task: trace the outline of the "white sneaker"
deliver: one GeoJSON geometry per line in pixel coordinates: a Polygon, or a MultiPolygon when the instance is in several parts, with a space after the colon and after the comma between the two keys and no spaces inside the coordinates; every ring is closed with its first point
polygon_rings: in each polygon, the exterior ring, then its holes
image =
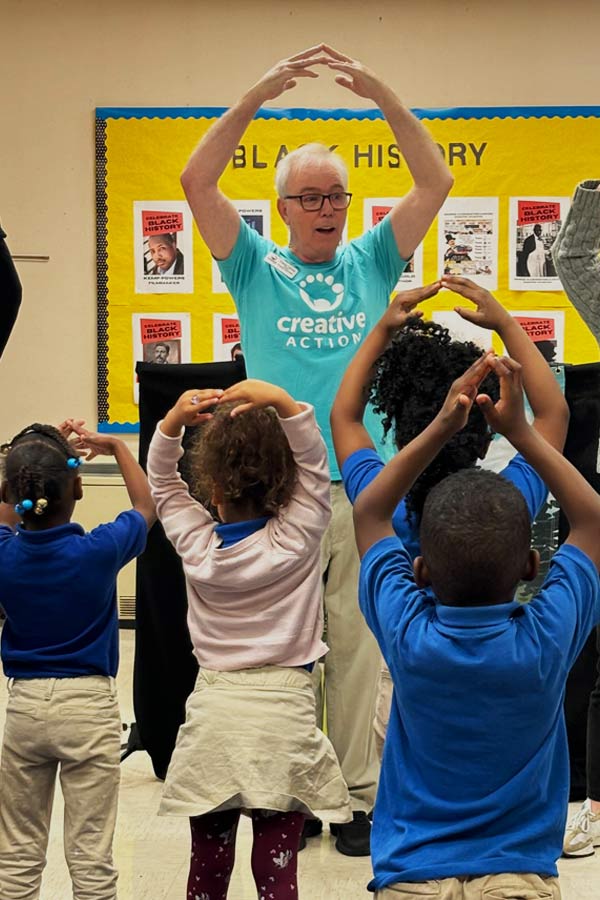
{"type": "Polygon", "coordinates": [[[567,822],[563,846],[563,857],[584,857],[594,855],[596,847],[600,847],[600,813],[592,814],[588,798],[577,813],[567,822]]]}

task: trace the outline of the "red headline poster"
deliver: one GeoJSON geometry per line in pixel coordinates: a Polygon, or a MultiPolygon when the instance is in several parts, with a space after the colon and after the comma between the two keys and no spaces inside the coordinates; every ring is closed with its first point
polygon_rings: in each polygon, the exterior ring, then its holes
{"type": "Polygon", "coordinates": [[[142,210],[142,228],[143,236],[149,236],[157,234],[165,234],[183,231],[184,227],[183,216],[182,212],[166,212],[142,210]]]}
{"type": "Polygon", "coordinates": [[[528,317],[514,316],[517,321],[533,342],[547,341],[556,339],[555,319],[551,318],[539,317],[528,317]]]}
{"type": "Polygon", "coordinates": [[[556,202],[550,202],[518,200],[518,215],[517,224],[519,226],[560,220],[561,216],[560,203],[556,202]]]}
{"type": "Polygon", "coordinates": [[[157,341],[162,341],[178,339],[182,338],[182,323],[178,320],[164,320],[148,319],[142,318],[140,321],[141,338],[142,344],[153,343],[157,341]]]}
{"type": "Polygon", "coordinates": [[[240,341],[240,326],[238,318],[223,318],[221,322],[222,340],[223,344],[236,343],[240,341]]]}

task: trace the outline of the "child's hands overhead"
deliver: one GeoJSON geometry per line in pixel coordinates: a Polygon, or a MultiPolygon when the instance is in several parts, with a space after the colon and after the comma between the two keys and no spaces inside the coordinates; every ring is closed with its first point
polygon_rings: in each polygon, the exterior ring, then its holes
{"type": "Polygon", "coordinates": [[[500,396],[495,405],[488,395],[482,394],[477,396],[476,401],[492,430],[503,435],[513,444],[530,427],[525,417],[523,393],[521,365],[508,357],[501,358],[491,356],[489,362],[489,367],[498,375],[500,386],[500,396]]]}
{"type": "Polygon", "coordinates": [[[223,389],[191,389],[183,393],[165,417],[161,425],[161,430],[168,436],[177,437],[184,426],[193,427],[213,417],[209,410],[215,406],[223,394],[223,389]]]}
{"type": "Polygon", "coordinates": [[[495,358],[493,351],[489,350],[484,353],[457,379],[452,384],[441,409],[436,418],[440,423],[450,434],[454,434],[465,426],[473,404],[478,396],[478,387],[488,374],[495,358]]]}
{"type": "Polygon", "coordinates": [[[82,428],[84,431],[85,420],[81,419],[67,418],[56,427],[64,439],[68,441],[72,449],[74,456],[83,455],[82,450],[78,448],[78,443],[79,433],[82,428]]]}
{"type": "Polygon", "coordinates": [[[440,286],[459,294],[472,302],[476,305],[476,309],[467,308],[459,306],[455,306],[455,311],[464,319],[483,328],[500,332],[504,323],[511,320],[510,315],[491,293],[469,279],[458,276],[444,275],[440,286]]]}
{"type": "Polygon", "coordinates": [[[83,427],[82,420],[65,420],[70,425],[72,433],[76,433],[77,437],[70,440],[71,445],[78,455],[84,456],[87,462],[100,455],[114,456],[118,445],[123,442],[113,435],[109,435],[92,432],[83,427]]]}
{"type": "Polygon", "coordinates": [[[224,403],[234,402],[238,404],[231,411],[231,416],[234,417],[255,408],[274,407],[280,418],[287,418],[299,414],[302,410],[298,403],[283,389],[268,382],[252,379],[248,379],[237,383],[224,391],[219,402],[224,403]]]}
{"type": "Polygon", "coordinates": [[[417,304],[437,294],[442,283],[438,281],[428,285],[397,293],[381,318],[379,324],[389,333],[390,337],[403,326],[409,315],[423,316],[423,312],[413,310],[417,304]]]}

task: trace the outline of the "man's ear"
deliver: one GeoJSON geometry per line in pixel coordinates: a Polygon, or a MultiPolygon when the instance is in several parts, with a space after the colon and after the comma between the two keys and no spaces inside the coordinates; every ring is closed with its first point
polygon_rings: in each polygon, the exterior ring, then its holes
{"type": "Polygon", "coordinates": [[[413,562],[413,571],[416,583],[419,588],[425,588],[431,585],[431,581],[427,566],[422,556],[417,556],[413,562]]]}
{"type": "Polygon", "coordinates": [[[539,572],[540,562],[540,555],[538,551],[534,549],[530,549],[521,579],[525,581],[533,581],[537,576],[539,572]]]}
{"type": "Polygon", "coordinates": [[[289,223],[289,218],[287,212],[287,201],[279,196],[277,202],[277,208],[280,215],[286,225],[290,224],[289,223]]]}
{"type": "Polygon", "coordinates": [[[73,498],[76,502],[83,498],[83,489],[81,476],[78,475],[74,480],[73,485],[73,498]]]}

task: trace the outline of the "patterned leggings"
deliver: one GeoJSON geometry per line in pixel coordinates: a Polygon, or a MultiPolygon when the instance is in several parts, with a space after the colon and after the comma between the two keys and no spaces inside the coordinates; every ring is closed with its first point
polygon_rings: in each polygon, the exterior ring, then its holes
{"type": "MultiPolygon", "coordinates": [[[[298,900],[297,875],[297,856],[299,842],[305,818],[302,813],[294,812],[283,813],[252,809],[253,842],[251,860],[252,871],[258,894],[258,900],[298,900]]],[[[190,867],[187,889],[188,900],[226,900],[229,885],[234,865],[236,836],[241,810],[234,809],[223,812],[190,818],[192,843],[190,867]]]]}

